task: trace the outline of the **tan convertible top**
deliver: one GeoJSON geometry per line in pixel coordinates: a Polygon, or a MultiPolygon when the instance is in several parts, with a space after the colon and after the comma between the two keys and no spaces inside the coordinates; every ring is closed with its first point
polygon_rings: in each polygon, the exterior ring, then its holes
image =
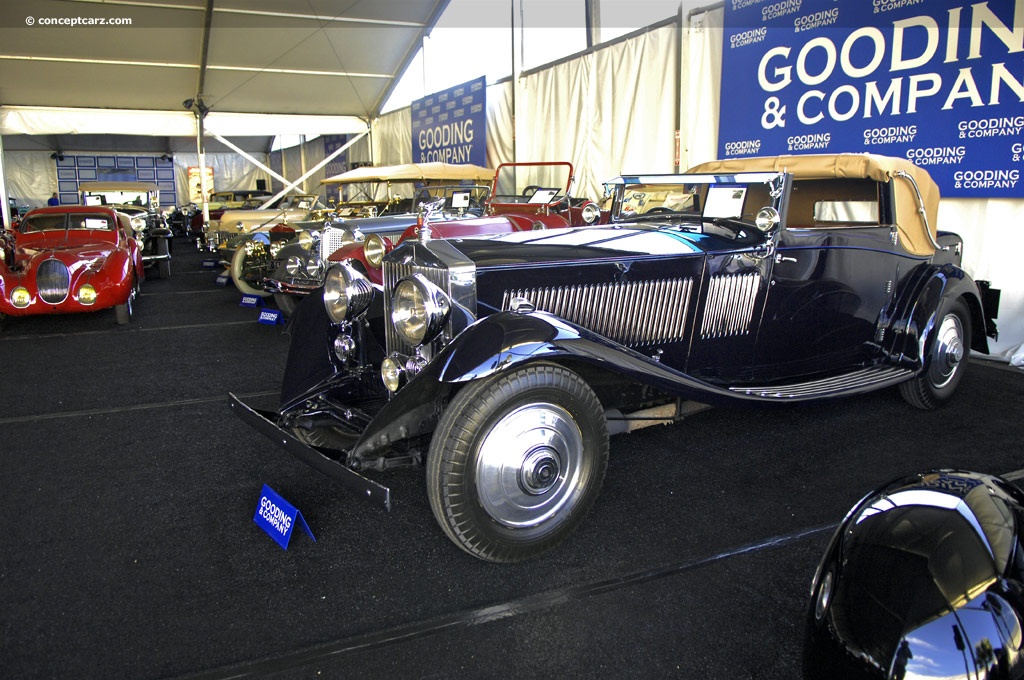
{"type": "Polygon", "coordinates": [[[686,174],[734,173],[752,171],[785,171],[793,174],[795,179],[864,178],[887,183],[898,173],[905,173],[912,178],[920,190],[927,220],[922,219],[916,193],[911,182],[904,178],[896,177],[893,183],[896,225],[901,242],[908,251],[918,255],[931,255],[935,249],[925,229],[930,229],[932,237],[936,234],[937,211],[940,194],[937,186],[926,171],[905,159],[869,154],[823,154],[819,155],[789,155],[766,157],[741,158],[713,161],[694,166],[686,174]]]}
{"type": "Polygon", "coordinates": [[[110,182],[80,182],[79,187],[81,191],[95,191],[99,192],[108,191],[139,191],[158,192],[159,188],[155,184],[144,182],[116,181],[110,182]]]}
{"type": "Polygon", "coordinates": [[[370,166],[357,168],[323,180],[321,184],[341,184],[374,181],[430,181],[434,180],[453,181],[469,180],[474,181],[485,181],[489,184],[494,175],[494,170],[470,164],[454,164],[434,162],[417,164],[413,163],[387,166],[370,166]]]}

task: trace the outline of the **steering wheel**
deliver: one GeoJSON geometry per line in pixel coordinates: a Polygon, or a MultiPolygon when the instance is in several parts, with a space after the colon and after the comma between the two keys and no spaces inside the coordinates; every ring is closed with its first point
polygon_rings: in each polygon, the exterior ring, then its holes
{"type": "Polygon", "coordinates": [[[650,209],[644,214],[658,214],[672,213],[676,212],[667,207],[663,206],[657,206],[650,209]]]}
{"type": "Polygon", "coordinates": [[[524,188],[521,194],[524,197],[530,197],[543,187],[536,185],[529,185],[524,188]]]}

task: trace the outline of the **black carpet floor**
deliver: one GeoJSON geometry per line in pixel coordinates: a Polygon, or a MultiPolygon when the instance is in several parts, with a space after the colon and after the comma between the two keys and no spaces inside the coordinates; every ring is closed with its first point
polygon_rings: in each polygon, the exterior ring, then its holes
{"type": "Polygon", "coordinates": [[[975,360],[953,404],[931,413],[913,410],[893,390],[830,404],[758,411],[710,409],[671,427],[657,427],[614,438],[605,486],[591,515],[570,541],[541,559],[514,566],[485,564],[464,554],[447,540],[432,519],[420,470],[400,470],[385,476],[395,499],[390,514],[368,504],[289,456],[232,416],[225,397],[229,390],[260,406],[275,405],[288,342],[280,326],[259,325],[255,309],[240,307],[236,290],[215,284],[216,275],[186,243],[176,243],[173,276],[145,282],[134,322],[119,328],[112,313],[9,320],[0,335],[0,473],[3,506],[0,539],[0,676],[7,678],[367,678],[517,678],[560,677],[797,678],[802,625],[811,576],[833,528],[860,496],[896,476],[942,466],[1004,474],[1024,468],[1021,416],[1024,373],[975,360]],[[317,539],[296,532],[286,552],[253,523],[253,515],[264,482],[299,508],[317,539]]]}

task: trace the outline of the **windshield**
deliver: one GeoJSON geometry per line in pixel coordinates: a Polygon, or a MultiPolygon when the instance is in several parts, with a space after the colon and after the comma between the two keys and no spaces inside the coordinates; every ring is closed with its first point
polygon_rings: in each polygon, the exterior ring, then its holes
{"type": "Polygon", "coordinates": [[[524,163],[522,164],[502,164],[497,168],[494,183],[494,192],[490,202],[504,204],[524,204],[545,205],[557,202],[567,195],[572,179],[572,166],[568,163],[524,163]]]}
{"type": "Polygon", "coordinates": [[[732,220],[753,223],[761,209],[779,207],[782,188],[782,176],[774,173],[711,175],[628,177],[617,178],[607,185],[613,199],[612,213],[614,220],[673,219],[697,221],[732,220]]]}
{"type": "Polygon", "coordinates": [[[39,232],[62,231],[69,229],[76,230],[101,231],[111,231],[115,228],[112,221],[108,216],[96,214],[62,214],[32,215],[21,222],[20,230],[23,234],[39,232]]]}

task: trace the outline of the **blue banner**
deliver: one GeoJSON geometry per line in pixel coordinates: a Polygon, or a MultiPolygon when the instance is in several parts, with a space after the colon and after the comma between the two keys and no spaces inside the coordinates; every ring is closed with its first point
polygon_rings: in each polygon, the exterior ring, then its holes
{"type": "Polygon", "coordinates": [[[486,86],[485,77],[481,77],[415,101],[411,105],[412,157],[414,163],[437,162],[486,166],[486,86]]]}
{"type": "Polygon", "coordinates": [[[719,142],[719,158],[784,154],[862,152],[907,158],[928,171],[947,197],[1024,197],[1020,178],[1024,157],[1024,0],[926,0],[726,0],[719,142]]]}

